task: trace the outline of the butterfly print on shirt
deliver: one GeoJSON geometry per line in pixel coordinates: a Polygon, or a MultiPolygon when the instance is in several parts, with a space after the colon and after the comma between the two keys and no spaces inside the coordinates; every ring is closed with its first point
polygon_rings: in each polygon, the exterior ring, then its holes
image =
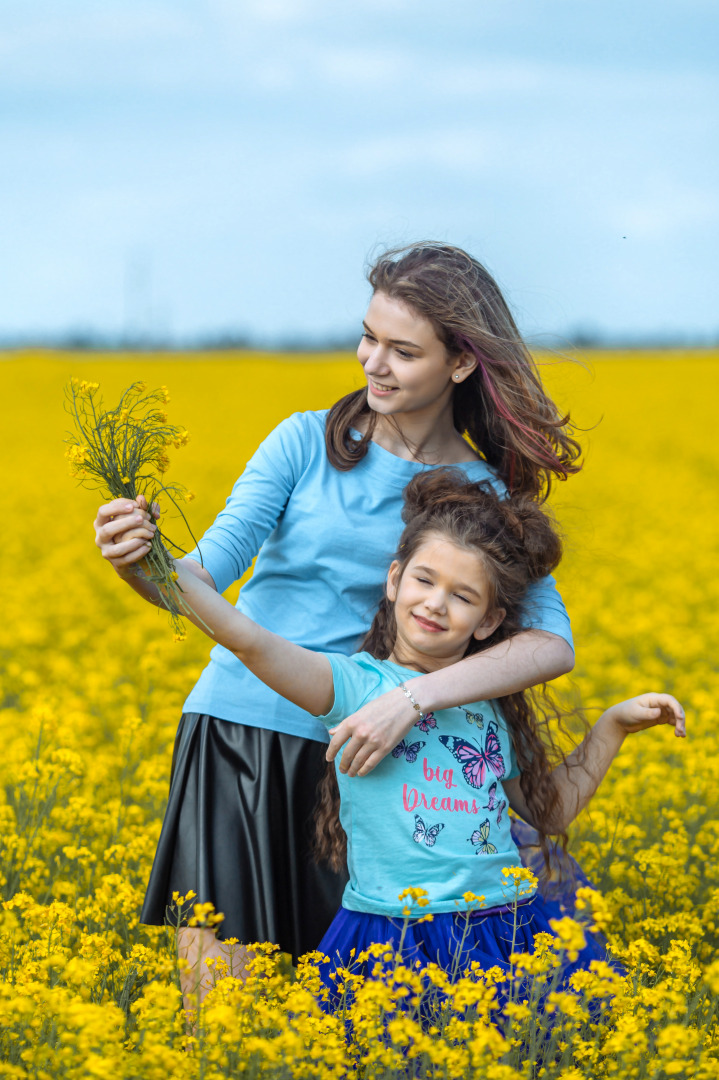
{"type": "Polygon", "coordinates": [[[404,756],[406,761],[411,764],[415,762],[420,751],[427,744],[423,741],[412,743],[407,742],[403,739],[392,751],[392,756],[397,759],[404,756]]]}
{"type": "Polygon", "coordinates": [[[464,708],[463,709],[467,723],[471,724],[474,723],[480,730],[484,728],[484,717],[482,713],[476,713],[464,708]]]}
{"type": "Polygon", "coordinates": [[[415,826],[413,834],[413,840],[417,843],[424,841],[426,846],[431,847],[435,845],[438,835],[445,827],[444,823],[440,822],[430,827],[426,826],[423,820],[419,815],[415,814],[415,826]]]}
{"type": "Polygon", "coordinates": [[[505,775],[505,766],[501,752],[501,747],[497,734],[498,727],[494,721],[490,721],[486,732],[484,749],[459,737],[439,735],[439,741],[443,744],[462,766],[463,777],[471,787],[478,789],[483,785],[487,768],[489,768],[499,780],[505,775]]]}
{"type": "Polygon", "coordinates": [[[488,803],[482,807],[491,811],[497,810],[497,825],[500,826],[502,813],[507,804],[505,798],[498,802],[496,798],[497,782],[495,781],[490,786],[488,790],[488,803]]]}
{"type": "Polygon", "coordinates": [[[496,854],[498,849],[489,841],[490,827],[489,819],[487,817],[480,825],[478,829],[473,832],[469,840],[476,848],[475,854],[496,854]]]}
{"type": "Polygon", "coordinates": [[[426,714],[422,714],[419,720],[415,724],[414,726],[420,729],[423,733],[427,733],[429,730],[437,727],[437,722],[434,714],[431,712],[426,714]]]}

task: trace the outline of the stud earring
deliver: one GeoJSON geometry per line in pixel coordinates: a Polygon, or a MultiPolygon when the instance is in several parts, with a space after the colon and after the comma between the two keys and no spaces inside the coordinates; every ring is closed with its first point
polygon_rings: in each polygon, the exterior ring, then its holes
{"type": "Polygon", "coordinates": [[[455,380],[459,380],[460,378],[461,377],[457,374],[454,375],[455,380]]]}

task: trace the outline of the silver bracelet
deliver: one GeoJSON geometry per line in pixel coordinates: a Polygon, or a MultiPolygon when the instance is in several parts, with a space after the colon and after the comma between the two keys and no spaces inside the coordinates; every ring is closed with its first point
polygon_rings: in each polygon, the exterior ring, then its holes
{"type": "Polygon", "coordinates": [[[421,719],[423,719],[424,715],[418,703],[407,686],[403,683],[399,683],[399,687],[411,703],[421,719]]]}

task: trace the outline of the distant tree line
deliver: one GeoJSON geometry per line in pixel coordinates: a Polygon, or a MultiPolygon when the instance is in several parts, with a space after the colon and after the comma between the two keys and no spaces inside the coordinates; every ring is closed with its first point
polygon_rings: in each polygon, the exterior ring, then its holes
{"type": "MultiPolygon", "coordinates": [[[[167,338],[160,335],[115,335],[84,328],[49,334],[0,334],[0,350],[36,348],[56,350],[109,352],[236,351],[274,351],[295,353],[312,352],[355,352],[357,345],[357,334],[351,333],[324,336],[298,335],[290,337],[266,338],[239,331],[221,331],[176,339],[167,338]]],[[[555,350],[605,348],[611,349],[634,348],[670,349],[719,347],[719,328],[715,334],[698,334],[690,332],[658,332],[654,334],[625,334],[578,327],[564,335],[546,333],[532,342],[535,348],[555,350]]]]}

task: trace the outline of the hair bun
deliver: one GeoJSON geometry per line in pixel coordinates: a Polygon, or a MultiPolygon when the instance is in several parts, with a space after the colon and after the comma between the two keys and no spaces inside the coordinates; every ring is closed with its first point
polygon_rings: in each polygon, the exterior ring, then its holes
{"type": "Polygon", "coordinates": [[[531,580],[535,581],[547,575],[558,565],[562,554],[562,542],[556,530],[556,525],[548,511],[527,495],[519,495],[504,500],[501,504],[508,530],[518,545],[524,551],[531,580]]]}
{"type": "Polygon", "coordinates": [[[468,480],[465,473],[456,467],[446,466],[427,470],[416,475],[405,488],[402,518],[406,524],[419,515],[439,512],[442,506],[455,506],[463,504],[476,511],[478,500],[485,494],[491,498],[498,499],[489,482],[474,483],[468,480]]]}

